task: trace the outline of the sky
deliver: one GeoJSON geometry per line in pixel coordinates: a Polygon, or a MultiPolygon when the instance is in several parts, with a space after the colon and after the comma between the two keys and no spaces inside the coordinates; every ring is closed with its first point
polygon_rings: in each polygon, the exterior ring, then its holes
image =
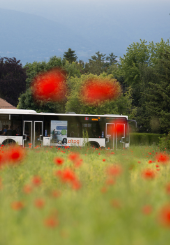
{"type": "Polygon", "coordinates": [[[170,1],[168,0],[1,0],[0,3],[0,8],[2,8],[21,11],[23,12],[41,15],[45,17],[50,18],[50,12],[53,16],[54,13],[58,14],[61,11],[65,11],[69,10],[69,11],[78,9],[82,6],[90,7],[94,9],[104,8],[105,9],[109,9],[110,7],[114,8],[121,7],[122,10],[128,7],[139,11],[141,10],[137,8],[142,6],[147,12],[147,8],[151,8],[159,10],[164,9],[168,6],[169,6],[169,10],[167,7],[167,12],[169,11],[170,14],[170,1]]]}
{"type": "Polygon", "coordinates": [[[120,43],[123,51],[125,53],[127,47],[133,42],[137,42],[140,38],[149,41],[160,42],[161,38],[163,37],[165,41],[170,38],[170,0],[0,0],[0,8],[3,9],[13,10],[35,15],[63,24],[72,30],[76,30],[81,35],[91,41],[92,40],[96,42],[100,41],[101,47],[105,42],[107,47],[107,42],[112,45],[112,49],[110,49],[110,53],[114,51],[118,57],[123,54],[118,53],[114,42],[120,43]],[[115,41],[111,36],[111,32],[114,33],[115,29],[120,31],[120,33],[115,33],[115,41]],[[120,41],[116,41],[116,38],[121,34],[121,30],[124,36],[120,41]],[[155,40],[151,39],[155,36],[155,32],[157,32],[157,36],[155,40]],[[142,29],[138,28],[139,25],[142,29]],[[136,35],[131,35],[132,33],[136,35]],[[150,33],[150,36],[147,34],[150,33]]]}
{"type": "Polygon", "coordinates": [[[9,9],[23,12],[40,16],[53,21],[64,21],[69,15],[69,22],[70,26],[74,24],[77,20],[77,18],[84,22],[88,20],[88,16],[94,14],[94,19],[95,21],[95,16],[108,17],[108,22],[112,15],[116,15],[116,19],[121,18],[125,19],[132,18],[134,13],[135,16],[139,15],[144,17],[155,13],[160,19],[160,16],[166,16],[170,23],[170,0],[0,0],[0,8],[9,9]],[[80,19],[84,17],[84,20],[80,19]]]}

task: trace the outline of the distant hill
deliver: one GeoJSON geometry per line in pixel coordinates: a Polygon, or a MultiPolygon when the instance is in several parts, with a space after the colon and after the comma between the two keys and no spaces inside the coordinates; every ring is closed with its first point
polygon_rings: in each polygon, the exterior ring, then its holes
{"type": "Polygon", "coordinates": [[[113,3],[113,8],[99,8],[98,4],[89,10],[89,5],[84,5],[81,11],[78,7],[73,11],[69,11],[69,6],[68,6],[64,15],[60,10],[51,12],[51,21],[48,14],[45,18],[36,15],[10,10],[0,9],[0,33],[1,37],[0,42],[0,57],[15,57],[20,60],[25,65],[26,62],[40,61],[47,60],[54,55],[63,57],[63,53],[70,48],[75,51],[78,58],[86,62],[93,55],[98,51],[108,55],[112,52],[117,56],[123,56],[126,52],[127,47],[134,42],[145,39],[147,41],[161,42],[160,41],[162,37],[166,41],[170,36],[169,25],[170,21],[169,15],[165,18],[164,13],[161,9],[150,11],[151,9],[144,6],[143,9],[139,8],[139,13],[130,7],[123,10],[124,11],[115,8],[113,3]]]}
{"type": "Polygon", "coordinates": [[[97,46],[96,44],[86,40],[80,35],[75,31],[70,29],[66,26],[61,23],[56,23],[58,22],[48,20],[42,17],[37,16],[20,12],[9,10],[0,9],[0,33],[1,37],[0,42],[0,57],[15,57],[20,60],[24,64],[27,62],[40,61],[47,60],[54,55],[63,57],[63,53],[70,48],[76,51],[76,54],[80,60],[81,59],[89,57],[93,54],[90,49],[94,50],[97,46]]]}

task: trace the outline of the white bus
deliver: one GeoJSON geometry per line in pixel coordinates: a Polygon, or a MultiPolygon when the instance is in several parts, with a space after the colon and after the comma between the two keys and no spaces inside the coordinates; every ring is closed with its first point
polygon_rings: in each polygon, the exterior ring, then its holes
{"type": "Polygon", "coordinates": [[[56,113],[38,113],[34,110],[12,109],[0,109],[0,145],[7,145],[12,143],[16,143],[24,147],[53,146],[84,146],[88,142],[95,147],[106,147],[111,149],[124,148],[129,147],[129,131],[128,116],[108,114],[109,115],[98,115],[82,114],[68,113],[64,114],[56,113]],[[119,135],[112,130],[117,124],[122,127],[123,131],[119,135]]]}

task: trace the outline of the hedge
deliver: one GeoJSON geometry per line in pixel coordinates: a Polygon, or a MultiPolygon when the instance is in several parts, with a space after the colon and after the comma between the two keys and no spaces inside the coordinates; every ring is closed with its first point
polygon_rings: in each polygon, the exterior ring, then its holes
{"type": "Polygon", "coordinates": [[[159,138],[164,136],[162,134],[146,133],[130,133],[130,144],[133,145],[150,145],[154,144],[158,145],[159,143],[159,138]]]}

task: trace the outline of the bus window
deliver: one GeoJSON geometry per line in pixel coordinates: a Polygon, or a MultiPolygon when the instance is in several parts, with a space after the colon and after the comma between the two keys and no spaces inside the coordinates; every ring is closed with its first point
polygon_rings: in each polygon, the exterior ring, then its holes
{"type": "Polygon", "coordinates": [[[102,137],[102,131],[100,127],[99,123],[94,123],[95,122],[91,123],[86,123],[82,124],[82,129],[83,131],[88,133],[88,137],[91,138],[98,138],[102,137]]]}
{"type": "Polygon", "coordinates": [[[70,123],[69,128],[69,137],[80,137],[80,125],[77,123],[70,123]]]}
{"type": "Polygon", "coordinates": [[[51,121],[49,120],[48,122],[46,119],[44,127],[45,134],[44,132],[45,137],[49,137],[50,135],[50,127],[51,121]]]}
{"type": "Polygon", "coordinates": [[[0,135],[13,136],[23,135],[22,134],[22,124],[21,117],[13,116],[9,119],[9,115],[8,114],[6,115],[0,115],[0,135]]]}

